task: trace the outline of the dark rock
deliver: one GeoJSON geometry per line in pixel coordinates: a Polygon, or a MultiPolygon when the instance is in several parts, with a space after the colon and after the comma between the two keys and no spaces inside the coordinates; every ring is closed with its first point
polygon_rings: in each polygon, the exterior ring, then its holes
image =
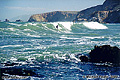
{"type": "Polygon", "coordinates": [[[115,46],[116,47],[112,47],[109,45],[105,45],[101,46],[95,46],[93,50],[91,50],[90,54],[89,52],[90,62],[97,63],[109,63],[118,64],[119,66],[120,62],[120,49],[119,48],[115,46]]]}
{"type": "Polygon", "coordinates": [[[20,67],[12,67],[8,68],[2,68],[1,71],[3,77],[4,73],[7,74],[13,75],[26,76],[36,76],[36,74],[33,69],[28,69],[20,67]]]}
{"type": "Polygon", "coordinates": [[[87,56],[80,56],[81,63],[82,62],[88,62],[89,60],[87,56]]]}
{"type": "Polygon", "coordinates": [[[73,18],[74,20],[77,14],[77,11],[55,11],[53,12],[46,13],[40,14],[38,14],[32,15],[28,21],[29,22],[50,22],[63,21],[73,21],[73,18]]]}
{"type": "Polygon", "coordinates": [[[6,66],[14,66],[19,64],[20,63],[16,63],[8,61],[5,63],[0,63],[3,64],[6,66]]]}
{"type": "Polygon", "coordinates": [[[23,22],[23,21],[19,19],[20,20],[16,20],[16,22],[23,22]]]}
{"type": "Polygon", "coordinates": [[[5,22],[11,22],[7,19],[5,19],[5,22]]]}

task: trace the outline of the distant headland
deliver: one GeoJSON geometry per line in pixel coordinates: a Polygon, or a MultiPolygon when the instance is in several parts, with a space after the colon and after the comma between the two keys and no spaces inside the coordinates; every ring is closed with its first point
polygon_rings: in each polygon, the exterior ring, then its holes
{"type": "Polygon", "coordinates": [[[73,21],[73,18],[74,20],[76,16],[78,12],[79,11],[53,11],[55,12],[51,12],[40,14],[38,14],[32,15],[28,21],[31,22],[50,22],[63,21],[73,21]]]}
{"type": "MultiPolygon", "coordinates": [[[[50,22],[65,21],[71,21],[75,22],[88,21],[88,22],[91,21],[102,23],[120,23],[120,0],[105,0],[105,2],[101,5],[99,5],[92,7],[86,9],[81,11],[56,11],[45,13],[39,14],[35,14],[31,16],[28,20],[28,22],[50,22]]],[[[14,22],[23,22],[23,21],[19,19],[14,22]]],[[[6,18],[4,22],[9,22],[11,21],[7,19],[6,18]]],[[[0,21],[1,23],[1,19],[0,21]]]]}
{"type": "Polygon", "coordinates": [[[37,14],[33,15],[29,18],[28,22],[47,22],[62,21],[73,21],[77,22],[86,21],[93,21],[101,23],[120,23],[120,0],[106,0],[102,5],[98,5],[90,8],[88,8],[79,12],[77,11],[58,11],[46,13],[41,14],[37,14]]]}

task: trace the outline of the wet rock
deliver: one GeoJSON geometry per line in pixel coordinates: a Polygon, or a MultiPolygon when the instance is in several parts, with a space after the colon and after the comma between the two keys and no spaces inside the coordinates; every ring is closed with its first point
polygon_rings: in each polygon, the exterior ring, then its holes
{"type": "Polygon", "coordinates": [[[88,62],[89,60],[87,56],[80,56],[81,63],[82,62],[88,62]]]}
{"type": "Polygon", "coordinates": [[[109,45],[105,45],[101,46],[95,46],[93,50],[91,50],[90,54],[89,52],[90,62],[97,63],[111,63],[119,65],[120,63],[120,49],[119,48],[115,46],[116,47],[112,47],[109,45]]]}
{"type": "Polygon", "coordinates": [[[14,66],[19,64],[20,63],[16,63],[8,61],[5,63],[0,63],[3,64],[6,66],[14,66]]]}
{"type": "Polygon", "coordinates": [[[38,76],[35,72],[35,70],[30,68],[26,68],[18,67],[10,67],[6,68],[2,68],[1,71],[3,77],[5,73],[6,74],[13,75],[26,76],[38,76]]]}

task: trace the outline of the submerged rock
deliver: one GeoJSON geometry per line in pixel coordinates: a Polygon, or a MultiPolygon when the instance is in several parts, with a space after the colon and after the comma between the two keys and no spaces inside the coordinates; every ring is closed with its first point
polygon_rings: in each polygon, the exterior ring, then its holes
{"type": "Polygon", "coordinates": [[[3,64],[5,66],[14,66],[19,64],[20,63],[10,62],[12,61],[8,61],[4,63],[0,63],[3,64]]]}
{"type": "Polygon", "coordinates": [[[93,50],[91,50],[91,52],[89,54],[89,58],[86,56],[81,56],[80,58],[82,62],[87,62],[90,61],[88,62],[99,63],[111,63],[115,65],[119,65],[118,66],[120,65],[120,49],[117,47],[116,46],[112,47],[109,45],[104,45],[102,46],[95,46],[93,50]]]}
{"type": "Polygon", "coordinates": [[[30,67],[18,66],[14,66],[16,67],[10,67],[0,68],[1,72],[1,76],[4,76],[9,75],[7,76],[11,75],[12,77],[12,75],[23,76],[29,76],[40,77],[44,77],[44,75],[39,73],[37,73],[35,72],[39,69],[30,67]]]}
{"type": "Polygon", "coordinates": [[[24,76],[35,76],[37,74],[33,71],[35,70],[22,68],[16,67],[12,67],[10,68],[2,68],[1,70],[2,76],[5,74],[15,75],[24,76]]]}

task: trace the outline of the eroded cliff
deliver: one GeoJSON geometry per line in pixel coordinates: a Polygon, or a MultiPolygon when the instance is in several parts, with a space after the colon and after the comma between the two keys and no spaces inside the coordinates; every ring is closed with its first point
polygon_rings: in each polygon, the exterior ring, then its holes
{"type": "Polygon", "coordinates": [[[39,14],[32,15],[28,21],[31,22],[50,22],[63,21],[73,21],[75,18],[78,12],[76,11],[54,11],[56,12],[51,12],[47,13],[39,14]]]}
{"type": "Polygon", "coordinates": [[[78,13],[76,17],[75,21],[96,21],[102,23],[120,23],[120,0],[107,0],[102,4],[104,5],[100,5],[86,9],[79,12],[78,13]]]}

